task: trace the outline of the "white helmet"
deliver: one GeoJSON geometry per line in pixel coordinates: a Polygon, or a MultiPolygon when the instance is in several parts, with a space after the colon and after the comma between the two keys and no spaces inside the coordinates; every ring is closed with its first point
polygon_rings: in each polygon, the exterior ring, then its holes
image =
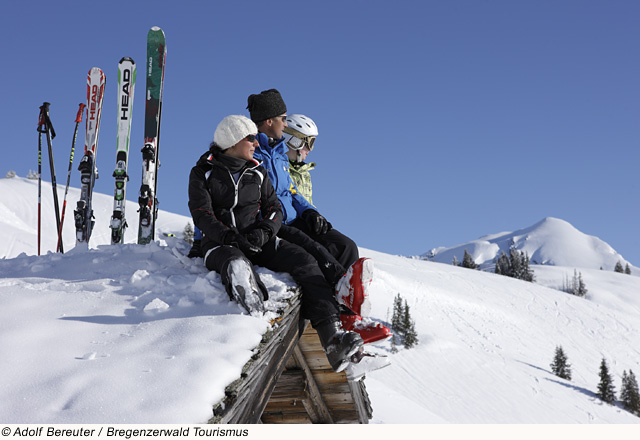
{"type": "Polygon", "coordinates": [[[312,119],[306,116],[299,114],[292,114],[286,117],[287,126],[284,130],[284,139],[287,146],[293,150],[301,150],[306,142],[310,152],[313,148],[313,145],[318,134],[318,130],[316,125],[312,119]]]}

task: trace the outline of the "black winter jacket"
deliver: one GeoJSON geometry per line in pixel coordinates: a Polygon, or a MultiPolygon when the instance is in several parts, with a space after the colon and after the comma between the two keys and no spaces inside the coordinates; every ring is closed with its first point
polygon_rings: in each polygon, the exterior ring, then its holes
{"type": "Polygon", "coordinates": [[[271,238],[276,235],[281,225],[283,216],[280,204],[265,169],[256,161],[248,161],[240,170],[240,176],[237,183],[228,167],[220,159],[221,152],[206,152],[191,170],[189,181],[189,209],[195,225],[203,232],[203,248],[208,241],[215,245],[223,245],[226,232],[230,231],[245,233],[255,228],[261,228],[267,231],[271,238]]]}

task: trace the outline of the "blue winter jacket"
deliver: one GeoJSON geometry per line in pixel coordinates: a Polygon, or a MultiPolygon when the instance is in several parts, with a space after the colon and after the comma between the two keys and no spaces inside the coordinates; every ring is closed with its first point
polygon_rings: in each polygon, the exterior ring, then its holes
{"type": "Polygon", "coordinates": [[[263,133],[259,133],[257,138],[259,142],[259,147],[255,149],[254,158],[262,162],[262,165],[267,171],[281,205],[284,216],[283,223],[290,224],[307,209],[316,210],[298,191],[288,171],[289,165],[289,159],[286,153],[288,148],[284,142],[284,138],[279,141],[273,148],[269,146],[269,137],[263,133]]]}

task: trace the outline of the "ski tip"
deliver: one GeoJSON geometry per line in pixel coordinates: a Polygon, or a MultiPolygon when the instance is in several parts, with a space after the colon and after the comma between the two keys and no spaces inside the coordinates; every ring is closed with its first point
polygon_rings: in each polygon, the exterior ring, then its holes
{"type": "Polygon", "coordinates": [[[120,61],[119,60],[119,64],[121,64],[125,62],[129,62],[133,64],[135,64],[134,60],[130,57],[122,57],[120,61]]]}
{"type": "Polygon", "coordinates": [[[152,26],[154,27],[151,27],[150,31],[159,32],[157,31],[163,32],[161,28],[157,26],[152,26]]]}

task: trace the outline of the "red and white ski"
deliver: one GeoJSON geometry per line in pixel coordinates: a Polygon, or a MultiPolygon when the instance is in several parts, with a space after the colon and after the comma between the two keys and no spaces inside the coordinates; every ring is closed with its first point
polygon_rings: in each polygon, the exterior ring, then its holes
{"type": "Polygon", "coordinates": [[[87,81],[87,111],[86,124],[85,151],[78,168],[81,173],[81,194],[74,215],[76,230],[76,246],[88,246],[94,223],[92,205],[92,196],[95,180],[98,176],[96,164],[99,132],[106,77],[101,69],[94,67],[89,71],[87,81]]]}

